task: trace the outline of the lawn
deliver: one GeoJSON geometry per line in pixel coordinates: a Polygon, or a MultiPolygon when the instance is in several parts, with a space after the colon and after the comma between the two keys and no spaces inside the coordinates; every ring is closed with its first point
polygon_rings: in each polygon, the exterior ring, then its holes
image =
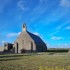
{"type": "Polygon", "coordinates": [[[0,55],[0,70],[70,70],[70,54],[64,53],[31,53],[29,54],[6,54],[0,55]]]}

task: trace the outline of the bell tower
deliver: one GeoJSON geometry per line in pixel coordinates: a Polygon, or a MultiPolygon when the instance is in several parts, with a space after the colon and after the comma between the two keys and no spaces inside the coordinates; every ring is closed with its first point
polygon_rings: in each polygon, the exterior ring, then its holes
{"type": "Polygon", "coordinates": [[[25,32],[27,31],[27,27],[25,22],[22,26],[22,31],[25,32]]]}

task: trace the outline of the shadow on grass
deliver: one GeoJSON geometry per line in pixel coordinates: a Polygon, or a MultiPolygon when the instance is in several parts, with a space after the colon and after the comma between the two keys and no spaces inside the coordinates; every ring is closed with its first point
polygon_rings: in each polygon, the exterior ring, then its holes
{"type": "Polygon", "coordinates": [[[2,61],[8,61],[15,60],[19,60],[21,58],[2,58],[4,59],[0,59],[0,64],[1,62],[2,61]]]}
{"type": "MultiPolygon", "coordinates": [[[[28,54],[3,54],[3,55],[0,55],[0,61],[10,61],[10,60],[18,60],[21,59],[21,57],[23,57],[23,56],[34,56],[37,55],[36,53],[28,53],[28,54]]],[[[39,55],[39,54],[38,55],[39,55]]]]}
{"type": "Polygon", "coordinates": [[[21,54],[0,54],[0,58],[5,58],[14,57],[18,57],[27,56],[31,56],[35,55],[33,56],[38,55],[44,55],[41,53],[23,53],[21,54]]]}
{"type": "Polygon", "coordinates": [[[0,56],[1,60],[3,58],[9,58],[7,59],[12,58],[19,58],[25,56],[33,56],[37,55],[41,55],[43,54],[31,53],[27,53],[25,54],[1,54],[0,56]]]}

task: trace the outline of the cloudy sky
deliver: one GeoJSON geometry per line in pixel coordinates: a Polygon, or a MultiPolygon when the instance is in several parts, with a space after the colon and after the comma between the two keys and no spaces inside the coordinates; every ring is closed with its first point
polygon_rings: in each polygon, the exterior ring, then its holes
{"type": "Polygon", "coordinates": [[[62,48],[60,47],[69,48],[70,46],[70,0],[0,0],[0,45],[2,45],[2,43],[7,42],[13,43],[14,41],[20,33],[22,30],[22,25],[25,21],[27,26],[28,31],[29,31],[35,34],[40,36],[48,46],[48,48],[53,47],[62,48]]]}

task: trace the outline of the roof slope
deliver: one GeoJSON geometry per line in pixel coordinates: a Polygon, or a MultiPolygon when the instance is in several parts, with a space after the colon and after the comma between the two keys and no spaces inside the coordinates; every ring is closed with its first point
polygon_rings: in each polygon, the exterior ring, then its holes
{"type": "Polygon", "coordinates": [[[38,36],[31,33],[27,31],[27,32],[30,36],[35,42],[36,43],[41,44],[45,44],[42,39],[38,36]]]}

